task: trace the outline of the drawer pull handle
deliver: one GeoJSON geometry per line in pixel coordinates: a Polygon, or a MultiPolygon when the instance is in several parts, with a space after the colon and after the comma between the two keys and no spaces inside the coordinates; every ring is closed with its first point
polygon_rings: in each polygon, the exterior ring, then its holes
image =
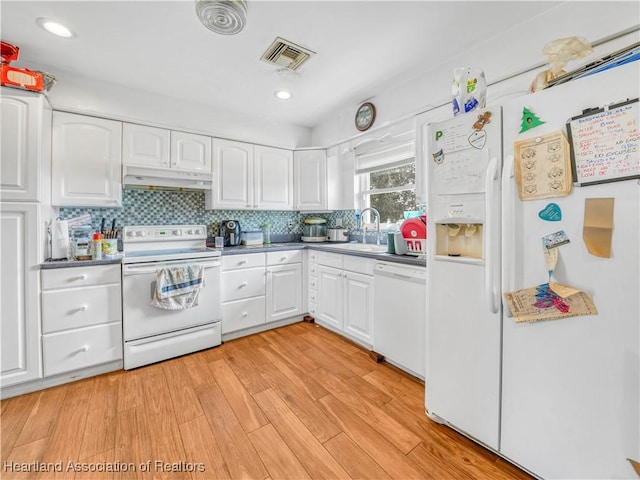
{"type": "Polygon", "coordinates": [[[84,345],[86,346],[81,347],[80,351],[83,352],[87,352],[89,350],[89,346],[88,345],[84,345]]]}
{"type": "Polygon", "coordinates": [[[244,288],[248,286],[247,282],[242,282],[244,283],[240,284],[238,288],[240,288],[238,289],[244,288]]]}
{"type": "Polygon", "coordinates": [[[247,260],[242,260],[238,262],[238,265],[242,265],[247,263],[247,260]]]}
{"type": "Polygon", "coordinates": [[[288,258],[286,256],[282,256],[284,257],[281,257],[280,261],[284,261],[288,258]]]}
{"type": "Polygon", "coordinates": [[[88,310],[88,306],[86,305],[82,305],[80,308],[81,311],[86,311],[88,310]]]}
{"type": "Polygon", "coordinates": [[[87,278],[87,274],[83,274],[79,276],[76,278],[79,280],[86,280],[87,278]]]}
{"type": "Polygon", "coordinates": [[[245,318],[249,315],[248,314],[247,312],[243,312],[242,315],[243,318],[245,318]]]}

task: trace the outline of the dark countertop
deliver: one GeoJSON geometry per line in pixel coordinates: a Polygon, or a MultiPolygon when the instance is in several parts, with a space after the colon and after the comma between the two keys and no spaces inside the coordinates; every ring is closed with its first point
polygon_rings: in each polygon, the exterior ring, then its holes
{"type": "MultiPolygon", "coordinates": [[[[415,266],[426,266],[426,259],[424,255],[418,256],[402,255],[398,255],[381,252],[361,251],[350,249],[341,248],[339,243],[316,243],[294,242],[288,242],[284,243],[274,243],[267,245],[245,246],[225,247],[221,250],[222,256],[252,253],[260,253],[274,251],[299,250],[308,249],[355,256],[377,260],[415,266]]],[[[47,260],[40,265],[41,269],[51,269],[102,265],[117,264],[121,263],[122,259],[118,258],[116,259],[90,260],[47,260]]]]}
{"type": "Polygon", "coordinates": [[[426,266],[426,258],[424,255],[418,256],[402,255],[398,255],[381,252],[360,251],[351,249],[341,248],[340,243],[332,243],[330,242],[324,243],[286,242],[288,243],[274,243],[267,245],[224,247],[222,250],[222,255],[234,255],[250,253],[259,253],[273,251],[278,251],[302,249],[308,249],[355,256],[362,257],[414,266],[426,266]]]}
{"type": "Polygon", "coordinates": [[[122,258],[117,258],[115,259],[89,260],[54,260],[48,259],[40,265],[40,269],[52,269],[65,268],[80,267],[102,265],[119,264],[122,262],[122,258]]]}

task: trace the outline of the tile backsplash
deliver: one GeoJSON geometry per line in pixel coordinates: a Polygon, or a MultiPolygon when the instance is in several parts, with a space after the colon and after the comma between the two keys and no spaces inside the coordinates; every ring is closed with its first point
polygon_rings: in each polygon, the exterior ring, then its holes
{"type": "Polygon", "coordinates": [[[107,229],[114,218],[118,228],[126,225],[203,224],[207,226],[209,236],[215,236],[222,221],[229,219],[237,220],[244,231],[260,230],[265,223],[270,222],[272,234],[302,234],[304,218],[315,216],[327,218],[327,226],[331,228],[336,227],[336,219],[342,219],[342,228],[353,230],[355,226],[354,210],[344,210],[322,213],[301,213],[289,211],[249,211],[227,210],[205,210],[204,192],[188,192],[132,189],[125,189],[122,194],[123,206],[118,208],[102,208],[60,207],[59,214],[60,219],[67,219],[86,214],[91,214],[93,230],[99,230],[102,217],[106,219],[107,229]]]}

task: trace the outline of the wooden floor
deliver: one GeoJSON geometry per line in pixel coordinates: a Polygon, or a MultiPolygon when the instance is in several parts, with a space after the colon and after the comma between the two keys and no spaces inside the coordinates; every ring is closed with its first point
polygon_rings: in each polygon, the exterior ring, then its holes
{"type": "Polygon", "coordinates": [[[345,479],[529,479],[524,473],[450,429],[430,421],[424,414],[424,384],[388,365],[374,363],[362,349],[323,328],[313,324],[301,323],[228,342],[220,347],[126,372],[120,371],[1,401],[1,478],[61,478],[94,479],[168,478],[173,479],[345,479]],[[26,468],[31,472],[8,472],[8,465],[26,468]],[[74,471],[78,470],[113,469],[118,472],[74,471]]]}

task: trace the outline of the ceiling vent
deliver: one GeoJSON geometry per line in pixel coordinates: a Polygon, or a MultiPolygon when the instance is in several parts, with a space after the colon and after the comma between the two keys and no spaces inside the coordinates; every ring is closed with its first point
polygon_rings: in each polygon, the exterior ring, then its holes
{"type": "Polygon", "coordinates": [[[261,59],[280,68],[285,68],[294,71],[298,69],[315,53],[291,42],[279,37],[277,37],[270,47],[266,50],[261,59]]]}

